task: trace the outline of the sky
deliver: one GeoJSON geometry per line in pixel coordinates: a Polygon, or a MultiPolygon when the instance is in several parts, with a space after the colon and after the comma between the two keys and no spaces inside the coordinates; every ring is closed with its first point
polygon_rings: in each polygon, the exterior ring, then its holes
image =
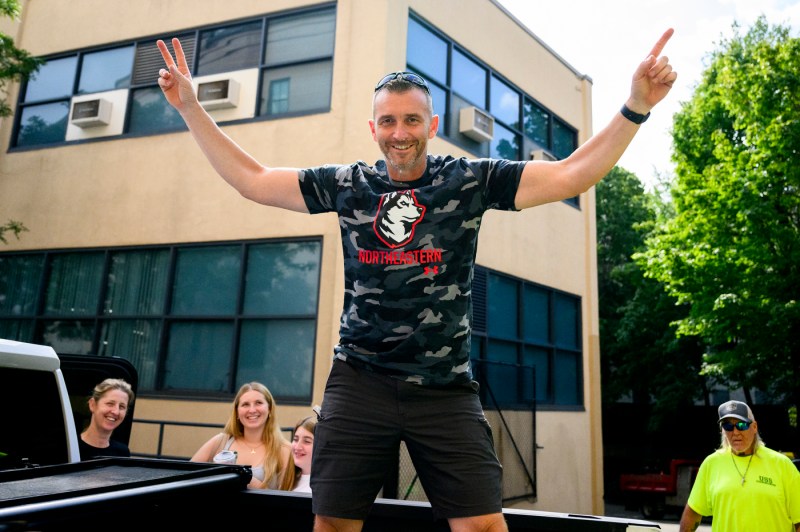
{"type": "Polygon", "coordinates": [[[496,0],[576,70],[592,79],[593,132],[601,131],[628,97],[632,73],[664,32],[671,27],[676,31],[663,51],[678,74],[678,79],[666,99],[653,109],[651,116],[642,127],[618,164],[637,175],[649,190],[662,176],[668,177],[673,174],[671,129],[673,114],[679,111],[681,103],[691,99],[694,89],[701,78],[711,52],[718,49],[722,40],[733,35],[732,24],[737,21],[743,35],[762,13],[770,25],[788,26],[793,37],[800,37],[800,0],[496,0]]]}

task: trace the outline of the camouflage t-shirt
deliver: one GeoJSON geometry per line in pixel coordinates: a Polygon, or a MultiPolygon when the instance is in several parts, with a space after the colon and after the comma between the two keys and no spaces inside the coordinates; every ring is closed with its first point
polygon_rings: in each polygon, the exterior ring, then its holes
{"type": "Polygon", "coordinates": [[[349,166],[329,165],[301,171],[298,179],[310,213],[337,212],[343,247],[345,283],[344,305],[340,326],[340,342],[335,348],[335,356],[361,367],[417,384],[433,386],[468,385],[473,379],[470,365],[471,307],[471,290],[478,233],[486,209],[514,210],[514,201],[524,162],[429,156],[425,176],[408,185],[390,180],[383,160],[372,167],[361,161],[349,166]]]}

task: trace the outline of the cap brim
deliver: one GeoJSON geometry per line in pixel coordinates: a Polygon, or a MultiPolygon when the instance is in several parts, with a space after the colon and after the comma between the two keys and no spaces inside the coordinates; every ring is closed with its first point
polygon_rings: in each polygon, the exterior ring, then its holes
{"type": "Polygon", "coordinates": [[[735,414],[730,414],[722,417],[718,420],[718,423],[720,423],[725,419],[729,418],[733,418],[750,423],[753,421],[745,417],[735,414]]]}

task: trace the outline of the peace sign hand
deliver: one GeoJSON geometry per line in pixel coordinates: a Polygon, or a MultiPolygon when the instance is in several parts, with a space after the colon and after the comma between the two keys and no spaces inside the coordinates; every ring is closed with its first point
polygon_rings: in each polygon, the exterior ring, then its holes
{"type": "Polygon", "coordinates": [[[158,82],[168,102],[180,112],[189,105],[197,102],[193,86],[191,82],[191,76],[181,44],[178,38],[173,38],[172,42],[176,57],[177,65],[164,41],[159,39],[157,45],[165,61],[166,67],[159,70],[158,82]]]}

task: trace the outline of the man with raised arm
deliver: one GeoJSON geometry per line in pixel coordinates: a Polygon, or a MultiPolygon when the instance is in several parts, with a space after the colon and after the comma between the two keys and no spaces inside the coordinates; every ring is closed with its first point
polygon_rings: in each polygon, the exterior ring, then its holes
{"type": "Polygon", "coordinates": [[[180,42],[173,38],[174,58],[163,41],[157,41],[167,67],[160,70],[158,82],[169,103],[180,113],[194,138],[216,171],[246,198],[269,206],[310,213],[337,212],[341,230],[344,262],[345,292],[340,332],[315,434],[311,482],[316,531],[359,531],[392,463],[397,460],[400,442],[404,441],[436,517],[446,519],[453,531],[507,531],[502,512],[502,472],[470,367],[471,289],[478,233],[483,214],[489,209],[518,210],[573,197],[589,189],[612,169],[654,106],[666,96],[678,76],[661,52],[674,31],[667,30],[633,73],[630,96],[608,125],[564,160],[554,162],[459,158],[428,154],[427,143],[436,135],[439,123],[425,79],[412,72],[395,72],[382,77],[375,86],[370,131],[385,157],[371,166],[361,161],[348,165],[328,165],[312,168],[273,168],[259,163],[229,138],[198,103],[191,82],[191,76],[180,42]]]}

